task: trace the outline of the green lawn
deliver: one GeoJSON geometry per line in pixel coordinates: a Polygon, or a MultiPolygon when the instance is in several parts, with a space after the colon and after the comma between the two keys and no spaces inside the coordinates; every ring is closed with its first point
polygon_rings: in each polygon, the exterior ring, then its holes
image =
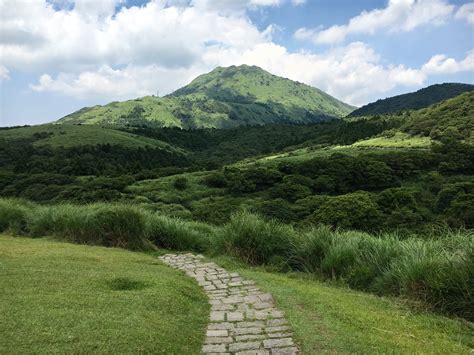
{"type": "MultiPolygon", "coordinates": [[[[0,235],[0,353],[139,353],[198,354],[202,344],[209,312],[206,297],[192,279],[160,263],[155,256],[117,249],[76,245],[43,239],[32,239],[0,235]]],[[[398,299],[382,298],[294,275],[272,273],[256,268],[250,268],[227,257],[220,257],[215,260],[226,269],[240,272],[244,277],[255,280],[258,286],[274,295],[279,308],[286,312],[303,354],[326,353],[407,353],[472,354],[474,343],[474,326],[466,322],[416,310],[398,299]]]]}
{"type": "Polygon", "coordinates": [[[279,308],[285,311],[303,354],[328,353],[391,353],[472,354],[474,346],[474,326],[464,321],[459,321],[420,311],[416,311],[400,300],[380,297],[330,285],[314,280],[304,279],[300,277],[266,272],[260,269],[253,269],[236,263],[230,259],[221,257],[215,261],[230,270],[236,271],[245,277],[256,281],[258,286],[273,294],[279,308]]]}
{"type": "Polygon", "coordinates": [[[39,239],[17,238],[0,235],[0,354],[45,353],[142,353],[193,354],[200,353],[209,311],[206,296],[192,279],[160,263],[155,257],[123,250],[98,247],[82,246],[39,239]]]}

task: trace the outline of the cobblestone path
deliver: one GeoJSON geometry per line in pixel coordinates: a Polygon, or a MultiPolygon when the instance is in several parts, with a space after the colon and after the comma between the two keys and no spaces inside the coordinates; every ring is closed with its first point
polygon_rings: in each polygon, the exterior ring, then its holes
{"type": "Polygon", "coordinates": [[[275,308],[272,296],[256,287],[253,281],[245,280],[237,273],[231,273],[211,262],[206,262],[202,256],[190,254],[168,254],[159,258],[165,263],[172,267],[183,271],[189,276],[195,279],[204,289],[208,296],[211,307],[210,320],[204,345],[202,351],[206,354],[237,354],[241,355],[254,354],[297,354],[298,350],[292,339],[291,331],[284,317],[284,313],[275,308]]]}

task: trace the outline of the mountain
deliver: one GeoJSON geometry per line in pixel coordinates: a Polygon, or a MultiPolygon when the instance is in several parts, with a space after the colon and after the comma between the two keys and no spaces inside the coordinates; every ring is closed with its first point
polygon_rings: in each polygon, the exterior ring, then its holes
{"type": "Polygon", "coordinates": [[[425,108],[431,105],[454,97],[466,92],[474,91],[474,85],[458,83],[445,83],[432,85],[414,92],[379,100],[355,110],[349,114],[349,117],[364,116],[379,114],[393,113],[405,110],[413,110],[425,108]]]}
{"type": "Polygon", "coordinates": [[[273,75],[256,66],[243,65],[224,68],[218,67],[211,72],[198,77],[188,85],[164,97],[149,96],[123,102],[113,102],[107,105],[84,108],[59,120],[57,123],[90,124],[128,126],[202,128],[228,128],[245,125],[261,125],[271,123],[310,123],[343,117],[350,113],[354,108],[313,87],[273,75]]]}

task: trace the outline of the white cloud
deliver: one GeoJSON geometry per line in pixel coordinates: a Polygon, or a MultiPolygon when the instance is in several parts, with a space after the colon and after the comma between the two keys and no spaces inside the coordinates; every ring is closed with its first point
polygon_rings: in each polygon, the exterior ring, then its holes
{"type": "Polygon", "coordinates": [[[468,3],[461,6],[456,13],[455,17],[458,19],[463,19],[467,21],[472,24],[474,24],[474,2],[470,2],[472,3],[468,3]]]}
{"type": "Polygon", "coordinates": [[[121,69],[113,69],[105,64],[95,71],[87,71],[77,74],[73,74],[61,73],[53,79],[50,75],[46,74],[41,75],[37,84],[30,85],[31,89],[38,92],[54,92],[78,98],[107,98],[116,100],[123,99],[128,99],[158,93],[168,93],[187,83],[187,81],[199,74],[191,69],[182,68],[172,69],[160,67],[155,65],[143,66],[135,66],[131,65],[121,69]]]}
{"type": "Polygon", "coordinates": [[[421,71],[400,66],[385,67],[380,62],[380,56],[366,44],[358,42],[320,54],[303,53],[290,53],[284,47],[268,41],[248,48],[243,51],[238,48],[211,48],[203,54],[203,60],[188,68],[176,69],[163,68],[155,65],[145,66],[128,66],[120,70],[114,70],[108,66],[104,66],[95,71],[87,71],[76,75],[60,74],[54,79],[48,75],[43,75],[37,84],[30,87],[36,91],[50,91],[81,98],[102,97],[113,99],[126,99],[156,93],[157,89],[162,94],[166,94],[186,84],[193,78],[218,66],[248,64],[257,65],[275,74],[315,86],[351,104],[360,105],[389,90],[398,85],[409,86],[421,86],[426,77],[421,71]]]}
{"type": "Polygon", "coordinates": [[[348,24],[342,25],[335,25],[325,29],[315,28],[317,29],[300,28],[295,33],[295,38],[300,39],[308,39],[319,44],[333,44],[343,41],[347,36],[355,34],[368,34],[372,35],[379,31],[396,32],[408,32],[424,24],[437,25],[442,24],[453,12],[454,6],[449,4],[446,0],[389,0],[388,5],[382,9],[376,9],[369,11],[365,11],[349,20],[348,24]]]}
{"type": "Polygon", "coordinates": [[[186,0],[155,0],[141,7],[122,8],[112,16],[113,10],[119,1],[110,0],[103,6],[83,8],[67,5],[70,0],[61,0],[55,6],[39,0],[28,2],[29,6],[12,6],[12,1],[0,0],[0,29],[2,33],[0,40],[0,76],[8,77],[8,69],[37,73],[39,80],[30,86],[33,91],[45,93],[51,92],[78,98],[109,100],[127,99],[155,93],[166,94],[186,84],[195,77],[218,66],[245,64],[257,65],[275,74],[315,86],[351,104],[359,105],[375,99],[398,86],[419,87],[425,82],[427,75],[433,75],[452,68],[454,60],[459,71],[471,70],[470,57],[460,61],[444,57],[434,57],[422,68],[408,68],[402,65],[389,65],[367,44],[356,42],[332,48],[320,53],[304,52],[291,52],[271,40],[275,25],[260,31],[241,10],[243,6],[279,6],[283,0],[219,0],[219,9],[209,7],[214,0],[193,0],[193,6],[186,0]]]}
{"type": "Polygon", "coordinates": [[[422,71],[427,74],[453,74],[453,73],[474,71],[474,51],[472,51],[462,60],[458,61],[453,58],[449,58],[445,55],[441,55],[443,54],[433,56],[427,63],[422,66],[422,71]]]}

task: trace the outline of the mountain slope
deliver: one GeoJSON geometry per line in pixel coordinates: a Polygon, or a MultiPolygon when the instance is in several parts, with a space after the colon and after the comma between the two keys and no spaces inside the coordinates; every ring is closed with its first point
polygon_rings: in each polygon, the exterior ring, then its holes
{"type": "Polygon", "coordinates": [[[140,148],[155,148],[178,154],[184,154],[184,150],[172,146],[159,140],[141,136],[127,132],[107,128],[82,125],[68,125],[46,124],[36,126],[7,129],[0,130],[0,139],[15,145],[14,141],[25,140],[30,142],[36,147],[42,147],[47,146],[55,148],[70,148],[80,146],[91,146],[107,144],[137,149],[140,148]]]}
{"type": "Polygon", "coordinates": [[[438,139],[448,134],[456,134],[458,138],[471,142],[473,138],[474,124],[474,92],[466,92],[455,97],[430,106],[430,107],[409,113],[406,122],[402,125],[401,130],[412,135],[430,136],[434,139],[438,139]]]}
{"type": "Polygon", "coordinates": [[[379,114],[395,113],[404,110],[409,110],[425,108],[431,105],[459,95],[465,92],[474,91],[474,85],[457,83],[445,83],[432,85],[414,92],[379,100],[364,106],[350,113],[348,117],[365,116],[379,114]]]}
{"type": "Polygon", "coordinates": [[[313,87],[272,75],[259,67],[243,65],[238,67],[218,68],[209,73],[200,76],[188,85],[163,98],[150,96],[123,102],[114,102],[104,106],[85,108],[65,117],[57,122],[62,123],[160,127],[205,128],[227,128],[245,125],[259,125],[271,123],[309,123],[343,117],[352,111],[352,107],[313,87]]]}

